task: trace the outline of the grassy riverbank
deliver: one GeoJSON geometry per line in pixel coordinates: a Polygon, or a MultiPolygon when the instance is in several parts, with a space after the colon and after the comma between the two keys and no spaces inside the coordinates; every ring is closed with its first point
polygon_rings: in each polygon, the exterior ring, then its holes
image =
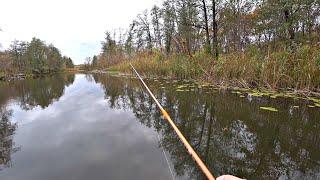
{"type": "Polygon", "coordinates": [[[147,54],[134,57],[130,60],[126,60],[109,67],[109,70],[114,70],[127,73],[131,72],[129,63],[131,62],[140,73],[146,76],[162,76],[181,79],[194,79],[225,86],[241,87],[246,88],[256,88],[274,91],[294,91],[302,93],[309,93],[318,94],[320,90],[320,47],[302,46],[292,53],[287,51],[281,51],[269,53],[264,51],[259,51],[254,49],[250,50],[245,53],[233,53],[221,56],[217,61],[213,60],[210,56],[205,53],[201,52],[195,54],[191,57],[183,55],[172,55],[167,57],[160,53],[147,54]]]}

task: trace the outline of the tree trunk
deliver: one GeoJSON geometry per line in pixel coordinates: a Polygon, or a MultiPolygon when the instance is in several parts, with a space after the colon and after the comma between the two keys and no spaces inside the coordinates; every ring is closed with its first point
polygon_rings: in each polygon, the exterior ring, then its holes
{"type": "Polygon", "coordinates": [[[285,22],[288,24],[288,29],[289,39],[292,40],[294,39],[295,33],[294,35],[294,30],[292,26],[292,23],[290,17],[290,11],[287,7],[284,11],[285,22]]]}
{"type": "Polygon", "coordinates": [[[201,145],[203,134],[205,126],[206,119],[207,115],[207,102],[205,105],[204,112],[202,120],[203,118],[203,120],[201,128],[200,135],[197,146],[196,147],[197,150],[201,145]]]}
{"type": "Polygon", "coordinates": [[[150,52],[152,52],[152,39],[151,34],[149,29],[148,32],[148,42],[149,46],[148,44],[150,52]]]}
{"type": "Polygon", "coordinates": [[[216,5],[215,0],[212,0],[212,5],[213,21],[213,35],[212,37],[213,41],[212,46],[213,44],[213,49],[216,60],[217,60],[219,55],[218,52],[218,48],[217,35],[218,29],[216,19],[216,7],[215,7],[216,5]]]}
{"type": "Polygon", "coordinates": [[[211,47],[210,43],[209,30],[208,21],[207,10],[205,0],[202,0],[204,15],[205,24],[206,38],[206,47],[205,47],[207,52],[211,54],[211,47]]]}

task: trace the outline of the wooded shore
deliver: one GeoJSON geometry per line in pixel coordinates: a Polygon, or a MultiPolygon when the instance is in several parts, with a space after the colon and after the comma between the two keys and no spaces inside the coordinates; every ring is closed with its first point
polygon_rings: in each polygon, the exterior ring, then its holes
{"type": "Polygon", "coordinates": [[[72,59],[68,57],[62,55],[59,49],[52,44],[47,44],[43,41],[39,39],[34,37],[30,42],[16,40],[12,42],[9,48],[4,51],[0,51],[0,80],[6,80],[8,81],[16,79],[23,79],[27,77],[35,77],[47,74],[55,73],[63,71],[74,68],[74,65],[72,59]]]}
{"type": "Polygon", "coordinates": [[[108,69],[127,73],[131,71],[129,63],[132,63],[139,72],[148,76],[167,77],[178,79],[194,79],[220,85],[254,89],[265,89],[269,91],[290,91],[311,94],[319,93],[320,89],[320,13],[320,5],[318,1],[312,0],[290,1],[276,1],[272,0],[260,1],[245,0],[241,1],[233,1],[165,0],[161,6],[154,5],[150,10],[145,10],[135,18],[125,31],[106,31],[100,54],[86,58],[86,68],[91,69],[108,69]]]}
{"type": "MultiPolygon", "coordinates": [[[[245,54],[231,54],[222,56],[216,61],[204,53],[198,53],[191,57],[178,55],[167,57],[159,53],[155,53],[151,55],[140,56],[130,60],[123,61],[117,64],[108,67],[108,71],[118,71],[124,73],[131,73],[130,62],[144,77],[164,77],[174,79],[193,79],[199,81],[226,87],[233,87],[249,89],[259,89],[263,91],[284,92],[292,92],[306,96],[313,95],[320,96],[320,51],[319,47],[304,46],[298,49],[296,53],[282,52],[270,53],[267,57],[260,53],[256,52],[245,54]]],[[[94,69],[103,69],[96,66],[94,69]]]]}

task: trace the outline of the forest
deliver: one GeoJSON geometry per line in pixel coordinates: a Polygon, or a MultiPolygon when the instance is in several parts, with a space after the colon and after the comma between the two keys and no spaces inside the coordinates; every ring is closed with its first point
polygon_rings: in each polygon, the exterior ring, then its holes
{"type": "Polygon", "coordinates": [[[12,77],[18,74],[28,75],[35,74],[42,74],[56,72],[60,71],[66,68],[73,68],[74,66],[71,58],[61,55],[60,50],[52,44],[47,45],[45,42],[37,38],[34,38],[29,42],[15,40],[11,43],[10,48],[2,52],[0,50],[0,79],[4,79],[10,77],[12,77]]]}
{"type": "Polygon", "coordinates": [[[149,76],[162,76],[178,78],[192,78],[228,86],[237,86],[253,88],[259,87],[272,90],[285,89],[304,91],[320,91],[320,0],[166,0],[159,6],[153,6],[150,10],[146,10],[136,16],[126,29],[120,29],[106,32],[102,45],[101,54],[86,59],[86,63],[91,65],[91,69],[104,69],[131,72],[129,62],[133,64],[139,72],[149,76]]]}

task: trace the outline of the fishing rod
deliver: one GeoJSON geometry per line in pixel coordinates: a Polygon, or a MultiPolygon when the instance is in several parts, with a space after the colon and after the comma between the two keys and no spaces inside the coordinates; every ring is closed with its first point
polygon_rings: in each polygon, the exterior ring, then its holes
{"type": "Polygon", "coordinates": [[[172,120],[168,113],[167,112],[161,105],[155,97],[151,91],[145,83],[139,74],[130,62],[130,65],[133,70],[137,76],[148,92],[156,103],[160,110],[161,110],[162,114],[166,120],[167,120],[174,130],[184,145],[188,152],[196,162],[202,171],[209,180],[215,180],[214,176],[213,176],[209,170],[197,154],[188,142],[184,136],[172,120]]]}

